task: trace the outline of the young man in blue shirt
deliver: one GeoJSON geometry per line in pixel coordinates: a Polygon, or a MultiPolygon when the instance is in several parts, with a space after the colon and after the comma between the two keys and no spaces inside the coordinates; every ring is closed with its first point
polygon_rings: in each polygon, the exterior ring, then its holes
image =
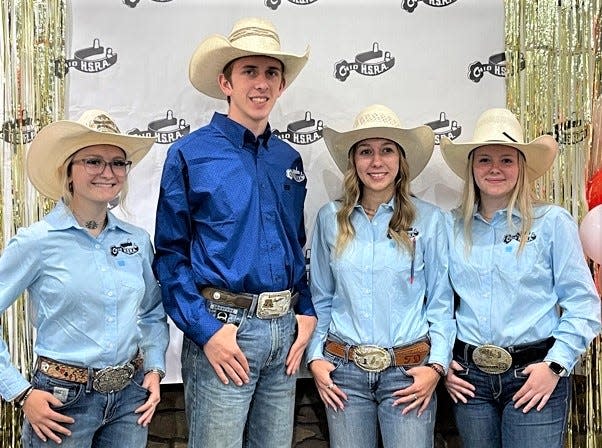
{"type": "Polygon", "coordinates": [[[229,36],[212,35],[199,45],[190,62],[190,79],[195,88],[211,97],[228,99],[228,115],[215,113],[210,123],[172,145],[165,160],[157,211],[155,242],[157,252],[154,266],[163,290],[166,311],[185,335],[182,350],[182,371],[189,428],[189,447],[218,447],[243,446],[243,427],[248,446],[282,448],[292,443],[296,373],[304,351],[316,323],[306,278],[303,248],[305,241],[303,210],[306,191],[306,180],[300,155],[285,142],[272,135],[268,120],[276,101],[306,63],[309,54],[295,55],[280,51],[279,37],[271,23],[263,19],[247,18],[237,21],[229,36]]]}

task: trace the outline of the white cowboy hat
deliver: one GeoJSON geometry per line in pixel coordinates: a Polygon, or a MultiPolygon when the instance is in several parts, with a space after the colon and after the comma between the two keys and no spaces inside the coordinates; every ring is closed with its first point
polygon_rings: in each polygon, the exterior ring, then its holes
{"type": "Polygon", "coordinates": [[[64,187],[61,183],[60,168],[71,156],[81,149],[92,145],[107,144],[119,147],[126,153],[126,160],[132,160],[132,167],[143,158],[154,144],[156,138],[133,136],[121,133],[114,121],[106,112],[99,110],[87,110],[77,121],[61,120],[49,124],[39,131],[32,142],[27,154],[27,174],[34,187],[42,194],[57,201],[62,195],[64,187]]]}
{"type": "Polygon", "coordinates": [[[259,18],[242,18],[235,23],[229,36],[227,37],[215,34],[202,41],[193,53],[189,66],[189,77],[192,84],[199,91],[209,96],[219,99],[225,99],[226,97],[219,87],[218,78],[227,64],[236,59],[247,56],[268,56],[280,60],[284,66],[284,75],[287,87],[295,79],[308,60],[309,52],[309,46],[302,55],[281,52],[280,39],[273,24],[267,20],[259,18]]]}
{"type": "Polygon", "coordinates": [[[353,126],[353,130],[345,132],[338,132],[333,129],[325,127],[322,132],[327,147],[333,159],[340,170],[345,173],[347,169],[350,150],[355,143],[370,138],[383,138],[391,140],[397,143],[402,147],[409,166],[410,180],[414,179],[425,167],[430,159],[434,148],[434,134],[431,128],[425,125],[410,129],[403,129],[397,115],[389,108],[378,103],[367,107],[358,113],[353,126]]]}
{"type": "Polygon", "coordinates": [[[478,147],[490,144],[499,144],[515,148],[521,152],[525,157],[529,181],[534,181],[545,173],[551,166],[558,151],[558,142],[550,135],[543,135],[528,143],[524,143],[523,130],[515,115],[507,109],[501,108],[495,108],[484,111],[477,121],[474,132],[472,141],[467,143],[455,143],[446,137],[442,138],[440,146],[444,160],[454,173],[465,180],[469,153],[478,147]]]}

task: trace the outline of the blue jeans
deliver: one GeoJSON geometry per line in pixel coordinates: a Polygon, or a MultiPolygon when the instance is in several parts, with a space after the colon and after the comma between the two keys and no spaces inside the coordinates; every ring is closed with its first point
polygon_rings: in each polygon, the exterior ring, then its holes
{"type": "Polygon", "coordinates": [[[133,413],[135,409],[144,404],[148,397],[148,391],[141,386],[144,375],[142,368],[138,370],[130,384],[120,391],[106,394],[98,392],[91,388],[91,384],[80,384],[52,378],[39,371],[35,373],[32,382],[33,387],[53,394],[65,404],[52,408],[62,414],[72,417],[75,422],[67,426],[72,433],[70,437],[59,434],[62,444],[56,444],[50,440],[43,442],[36,434],[27,420],[23,421],[22,442],[25,448],[51,447],[72,448],[113,448],[117,447],[144,448],[147,442],[147,428],[136,423],[140,415],[133,413]]]}
{"type": "Polygon", "coordinates": [[[189,427],[189,448],[234,448],[243,446],[255,448],[279,448],[290,447],[292,442],[296,378],[286,374],[285,360],[295,337],[296,320],[292,311],[279,318],[262,320],[245,313],[237,331],[237,342],[247,359],[250,368],[249,383],[238,386],[231,381],[226,386],[221,382],[207,359],[202,348],[185,337],[182,350],[182,374],[184,385],[186,413],[189,427]]]}
{"type": "Polygon", "coordinates": [[[466,404],[459,402],[453,406],[458,430],[465,448],[513,448],[518,447],[541,448],[560,448],[564,447],[571,390],[569,377],[562,377],[544,408],[540,412],[533,408],[527,413],[523,413],[523,408],[515,409],[512,397],[523,385],[528,377],[522,372],[526,366],[512,368],[501,374],[489,374],[479,370],[472,361],[455,356],[455,360],[463,366],[464,370],[455,374],[476,387],[475,398],[469,398],[466,404]]]}
{"type": "Polygon", "coordinates": [[[384,448],[404,447],[421,448],[433,447],[436,410],[436,397],[434,393],[427,408],[420,417],[415,410],[406,415],[402,415],[403,404],[393,407],[393,403],[396,399],[392,393],[413,384],[413,378],[407,374],[403,367],[390,367],[379,373],[366,372],[353,363],[325,352],[324,355],[327,360],[335,365],[335,369],[331,374],[332,381],[348,395],[344,410],[335,411],[330,408],[326,409],[330,438],[330,448],[348,448],[353,447],[364,448],[377,447],[377,424],[379,424],[384,448]]]}

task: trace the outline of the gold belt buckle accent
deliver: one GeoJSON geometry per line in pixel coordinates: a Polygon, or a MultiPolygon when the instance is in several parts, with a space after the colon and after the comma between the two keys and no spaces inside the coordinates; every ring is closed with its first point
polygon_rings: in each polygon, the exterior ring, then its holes
{"type": "Polygon", "coordinates": [[[478,346],[473,352],[472,357],[473,361],[481,371],[491,374],[500,374],[505,372],[512,366],[512,355],[506,350],[504,348],[489,344],[478,346]]]}
{"type": "Polygon", "coordinates": [[[354,348],[354,363],[360,368],[369,372],[379,372],[384,370],[391,365],[391,357],[388,351],[381,347],[373,345],[361,345],[354,348]]]}
{"type": "Polygon", "coordinates": [[[258,298],[256,314],[259,319],[268,319],[280,317],[287,313],[289,311],[291,302],[291,293],[289,289],[284,291],[274,292],[265,292],[260,294],[258,298]]]}

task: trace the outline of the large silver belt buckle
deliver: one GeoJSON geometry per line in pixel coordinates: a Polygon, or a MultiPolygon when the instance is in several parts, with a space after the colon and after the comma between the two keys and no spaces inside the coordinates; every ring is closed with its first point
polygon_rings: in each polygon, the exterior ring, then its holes
{"type": "Polygon", "coordinates": [[[489,344],[478,346],[473,352],[472,357],[473,361],[480,370],[486,373],[493,374],[500,374],[505,372],[512,366],[512,355],[506,350],[504,348],[489,344]]]}
{"type": "Polygon", "coordinates": [[[369,372],[379,372],[384,370],[391,365],[391,357],[389,352],[385,349],[381,347],[372,345],[361,345],[354,348],[354,363],[360,368],[369,372]]]}
{"type": "Polygon", "coordinates": [[[120,391],[128,385],[134,374],[134,367],[128,363],[127,365],[114,367],[112,366],[104,368],[96,372],[94,376],[93,385],[94,390],[103,393],[110,393],[120,391]]]}
{"type": "Polygon", "coordinates": [[[284,291],[274,292],[265,292],[260,294],[258,298],[256,316],[261,319],[270,319],[280,317],[287,313],[289,311],[291,302],[291,293],[288,289],[284,291]]]}

